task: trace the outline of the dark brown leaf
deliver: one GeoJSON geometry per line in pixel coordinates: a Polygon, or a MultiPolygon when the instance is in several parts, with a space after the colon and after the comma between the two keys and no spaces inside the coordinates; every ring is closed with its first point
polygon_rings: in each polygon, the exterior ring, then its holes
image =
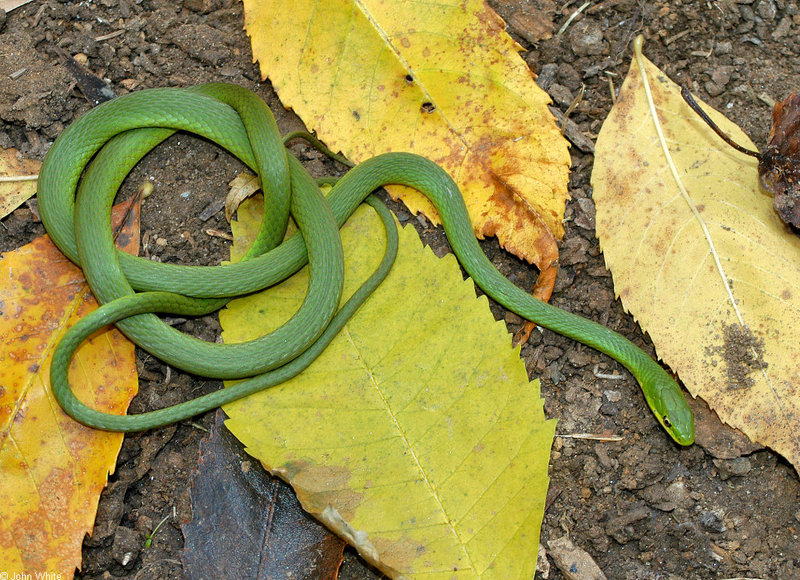
{"type": "Polygon", "coordinates": [[[186,540],[182,560],[187,577],[202,579],[248,578],[253,579],[301,578],[334,579],[343,559],[344,542],[303,511],[290,486],[267,473],[257,460],[247,454],[241,445],[223,425],[224,412],[218,411],[210,437],[201,446],[200,465],[194,479],[191,494],[193,521],[183,526],[183,532],[186,540]]]}
{"type": "Polygon", "coordinates": [[[800,229],[800,94],[792,94],[785,100],[776,104],[773,110],[773,121],[768,145],[761,154],[759,160],[759,176],[762,187],[774,195],[774,206],[783,221],[800,229]]]}

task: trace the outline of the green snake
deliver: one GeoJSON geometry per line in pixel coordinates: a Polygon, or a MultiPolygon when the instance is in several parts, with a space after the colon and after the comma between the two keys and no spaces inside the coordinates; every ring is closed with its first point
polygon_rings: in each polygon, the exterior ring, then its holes
{"type": "Polygon", "coordinates": [[[371,193],[384,185],[399,184],[419,190],[435,205],[452,248],[463,267],[483,291],[506,308],[535,323],[601,351],[624,365],[638,381],[648,404],[662,426],[680,445],[694,442],[694,418],[675,379],[640,348],[608,328],[538,300],[504,278],[485,256],[475,237],[461,192],[447,173],[436,164],[416,154],[395,152],[379,155],[354,167],[337,182],[326,198],[299,162],[286,150],[270,110],[260,98],[244,88],[226,84],[210,84],[186,89],[168,88],[137,91],[97,106],[68,127],[50,148],[40,172],[38,196],[42,220],[53,241],[67,257],[82,268],[100,307],[67,331],[54,352],[51,373],[52,392],[65,411],[80,423],[112,431],[140,431],[179,421],[287,380],[307,367],[325,347],[390,270],[397,248],[396,224],[389,211],[371,193]],[[109,225],[111,204],[124,178],[147,152],[178,130],[199,134],[229,151],[258,174],[265,197],[265,214],[258,237],[240,263],[206,267],[158,263],[117,251],[109,225]],[[244,380],[231,387],[166,408],[135,415],[115,415],[94,410],[77,399],[70,387],[67,370],[75,350],[93,331],[112,322],[137,345],[178,369],[211,378],[244,380]],[[232,345],[205,343],[167,326],[154,312],[196,316],[214,311],[236,296],[261,290],[290,276],[308,262],[311,274],[303,305],[284,326],[255,340],[232,345]],[[376,271],[339,311],[344,268],[339,228],[362,201],[368,200],[383,219],[387,239],[385,257],[376,271]],[[297,223],[300,231],[283,242],[289,214],[297,223]]]}

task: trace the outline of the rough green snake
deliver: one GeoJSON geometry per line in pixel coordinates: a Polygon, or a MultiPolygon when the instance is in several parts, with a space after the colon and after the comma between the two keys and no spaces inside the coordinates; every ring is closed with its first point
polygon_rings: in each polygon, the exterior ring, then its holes
{"type": "Polygon", "coordinates": [[[459,188],[444,170],[425,158],[410,153],[386,153],[359,164],[340,179],[326,198],[298,161],[286,151],[271,113],[263,100],[244,88],[223,83],[183,89],[156,89],[137,91],[96,107],[67,128],[52,146],[40,171],[38,196],[42,220],[53,241],[68,258],[80,266],[101,306],[70,329],[56,347],[51,368],[52,389],[60,405],[76,420],[97,428],[118,431],[138,431],[176,422],[289,379],[309,365],[386,275],[396,253],[397,235],[392,214],[369,194],[384,185],[399,184],[415,188],[428,197],[439,213],[451,246],[465,270],[490,297],[520,316],[607,354],[625,366],[639,382],[647,402],[660,423],[677,442],[687,446],[694,441],[693,416],[676,381],[645,352],[620,335],[596,323],[537,300],[502,276],[485,256],[476,239],[459,188]],[[265,214],[258,237],[242,262],[210,267],[183,266],[149,261],[116,251],[109,223],[112,200],[126,175],[146,153],[177,130],[199,134],[229,151],[258,173],[265,196],[265,214]],[[136,344],[174,367],[206,377],[245,380],[231,387],[174,406],[137,415],[112,415],[89,408],[74,396],[66,376],[71,358],[80,343],[99,327],[113,323],[136,344]],[[309,262],[309,288],[301,308],[284,326],[256,340],[232,345],[206,343],[183,334],[164,323],[153,312],[198,316],[216,310],[235,296],[254,292],[283,280],[309,262]],[[344,272],[339,226],[367,198],[382,218],[386,232],[386,254],[378,269],[337,313],[344,272]],[[290,213],[299,226],[299,233],[282,242],[290,213]]]}

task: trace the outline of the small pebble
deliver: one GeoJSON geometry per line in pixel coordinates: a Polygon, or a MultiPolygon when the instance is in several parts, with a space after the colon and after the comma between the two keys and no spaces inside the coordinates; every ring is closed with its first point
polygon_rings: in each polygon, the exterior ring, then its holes
{"type": "Polygon", "coordinates": [[[551,63],[543,66],[541,71],[537,79],[537,83],[543,90],[547,91],[554,81],[558,72],[558,65],[551,63]]]}
{"type": "Polygon", "coordinates": [[[732,477],[741,476],[745,475],[751,471],[752,467],[750,460],[745,457],[740,457],[728,460],[721,460],[715,459],[713,462],[719,471],[720,476],[722,480],[726,480],[732,477]]]}
{"type": "Polygon", "coordinates": [[[724,533],[727,529],[723,522],[722,515],[719,510],[713,510],[703,514],[700,518],[700,523],[709,531],[717,533],[724,533]]]}
{"type": "Polygon", "coordinates": [[[590,56],[602,54],[605,48],[605,42],[603,38],[603,32],[600,26],[592,20],[585,19],[573,25],[570,35],[570,45],[574,54],[578,56],[590,56]]]}
{"type": "Polygon", "coordinates": [[[562,537],[548,542],[550,554],[557,567],[565,577],[570,580],[606,580],[606,576],[588,553],[578,547],[567,536],[562,537]]]}

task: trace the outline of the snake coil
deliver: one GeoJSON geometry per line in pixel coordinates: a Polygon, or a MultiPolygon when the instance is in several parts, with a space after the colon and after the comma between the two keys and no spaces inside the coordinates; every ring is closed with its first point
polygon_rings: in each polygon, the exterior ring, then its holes
{"type": "Polygon", "coordinates": [[[624,365],[638,380],[646,400],[659,422],[678,443],[690,445],[694,438],[693,416],[676,381],[644,352],[622,336],[598,324],[537,300],[505,279],[486,258],[476,240],[460,190],[446,172],[431,161],[410,153],[384,153],[356,166],[340,179],[326,198],[299,162],[285,150],[271,111],[261,99],[244,88],[226,84],[211,84],[185,89],[166,88],[137,91],[96,107],[68,127],[52,146],[41,169],[38,194],[42,220],[56,245],[82,269],[101,306],[70,329],[56,348],[50,373],[55,397],[68,414],[84,424],[112,431],[139,431],[175,422],[287,380],[310,365],[390,270],[397,248],[397,229],[389,210],[369,194],[383,185],[398,184],[417,189],[429,198],[439,213],[450,244],[465,270],[488,295],[518,315],[605,353],[624,365]],[[212,267],[185,266],[153,262],[116,251],[109,225],[112,201],[126,175],[144,155],[178,129],[198,134],[230,151],[258,174],[265,197],[265,214],[258,237],[242,262],[212,267]],[[174,367],[209,378],[248,379],[232,387],[167,408],[136,415],[113,415],[90,408],[76,398],[66,377],[70,359],[80,343],[96,329],[112,322],[135,343],[174,367]],[[165,324],[153,312],[198,316],[218,309],[233,297],[259,290],[291,276],[308,261],[311,279],[303,305],[283,327],[254,341],[231,345],[209,344],[183,334],[165,324]],[[379,213],[386,229],[386,253],[378,269],[337,313],[344,271],[339,227],[365,198],[379,213]],[[282,243],[290,212],[301,232],[282,243]]]}

